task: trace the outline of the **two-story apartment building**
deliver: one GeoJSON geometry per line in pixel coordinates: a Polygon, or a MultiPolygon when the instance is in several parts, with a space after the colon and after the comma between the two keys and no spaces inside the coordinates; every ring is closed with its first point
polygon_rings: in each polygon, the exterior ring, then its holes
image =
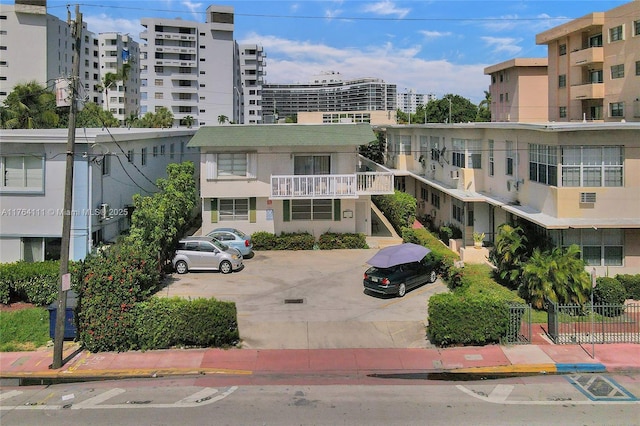
{"type": "Polygon", "coordinates": [[[200,128],[187,147],[200,148],[200,189],[202,200],[202,232],[206,233],[217,227],[235,227],[249,233],[264,231],[275,233],[307,231],[317,237],[324,232],[358,233],[371,234],[371,195],[393,193],[393,175],[389,172],[367,172],[364,159],[358,155],[358,147],[376,139],[370,124],[218,126],[200,128]]]}
{"type": "Polygon", "coordinates": [[[492,242],[498,226],[503,223],[528,222],[559,246],[578,244],[589,267],[595,267],[599,274],[640,273],[640,124],[636,123],[471,123],[454,125],[438,124],[386,127],[388,150],[386,165],[394,171],[396,187],[418,198],[419,215],[430,215],[436,225],[452,224],[462,230],[464,245],[471,246],[473,231],[485,232],[487,242],[492,242]]]}
{"type": "MultiPolygon", "coordinates": [[[[83,259],[90,250],[101,242],[112,242],[129,227],[133,194],[149,195],[158,191],[154,181],[165,176],[168,163],[190,160],[197,164],[200,153],[185,146],[196,130],[150,129],[120,129],[78,129],[76,136],[74,170],[72,224],[70,254],[71,259],[83,259]]],[[[47,129],[43,130],[3,130],[0,150],[0,262],[10,262],[19,260],[36,261],[59,258],[62,230],[67,138],[67,129],[47,129]]]]}

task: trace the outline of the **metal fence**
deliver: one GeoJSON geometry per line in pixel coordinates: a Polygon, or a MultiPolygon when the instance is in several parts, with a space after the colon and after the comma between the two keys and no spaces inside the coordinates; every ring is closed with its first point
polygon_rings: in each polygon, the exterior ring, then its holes
{"type": "Polygon", "coordinates": [[[509,312],[509,321],[506,336],[505,335],[500,343],[507,344],[530,344],[532,339],[531,312],[531,305],[511,304],[509,312]]]}
{"type": "Polygon", "coordinates": [[[583,306],[573,305],[559,305],[548,300],[548,334],[555,344],[573,344],[596,343],[600,344],[611,343],[640,343],[640,304],[610,305],[587,305],[583,306]]]}

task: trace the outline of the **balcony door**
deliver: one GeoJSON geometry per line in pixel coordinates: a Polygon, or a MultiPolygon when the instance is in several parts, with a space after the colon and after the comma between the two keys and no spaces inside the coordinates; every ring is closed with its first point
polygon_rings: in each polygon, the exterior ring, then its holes
{"type": "Polygon", "coordinates": [[[322,175],[331,173],[331,155],[296,155],[294,158],[294,175],[322,175]]]}

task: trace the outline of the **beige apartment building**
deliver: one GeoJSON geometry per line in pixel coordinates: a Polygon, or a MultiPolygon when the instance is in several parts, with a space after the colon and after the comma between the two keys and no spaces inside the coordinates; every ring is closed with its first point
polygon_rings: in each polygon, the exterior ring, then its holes
{"type": "Polygon", "coordinates": [[[605,12],[595,12],[540,33],[536,37],[536,43],[548,45],[548,73],[549,117],[550,121],[640,121],[640,1],[636,0],[605,12]]]}
{"type": "Polygon", "coordinates": [[[490,111],[491,115],[491,121],[498,122],[543,122],[548,121],[548,98],[546,94],[548,85],[547,68],[547,58],[516,58],[485,68],[484,74],[491,77],[490,91],[491,99],[490,111]]]}
{"type": "Polygon", "coordinates": [[[548,236],[558,246],[579,245],[589,269],[596,268],[598,275],[640,272],[640,135],[640,123],[581,123],[488,123],[434,124],[409,126],[397,125],[386,127],[388,152],[384,166],[393,171],[396,188],[412,195],[418,200],[418,216],[430,216],[436,226],[452,225],[462,230],[462,247],[473,247],[473,232],[484,232],[487,244],[493,243],[497,227],[503,223],[529,224],[537,233],[548,236]]]}

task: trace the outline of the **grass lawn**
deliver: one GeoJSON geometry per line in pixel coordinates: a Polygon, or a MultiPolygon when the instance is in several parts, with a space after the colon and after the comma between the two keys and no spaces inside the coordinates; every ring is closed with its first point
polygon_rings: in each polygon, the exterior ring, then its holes
{"type": "Polygon", "coordinates": [[[14,311],[6,311],[0,312],[0,352],[30,351],[46,345],[50,339],[49,334],[49,313],[46,307],[33,307],[14,311]]]}

